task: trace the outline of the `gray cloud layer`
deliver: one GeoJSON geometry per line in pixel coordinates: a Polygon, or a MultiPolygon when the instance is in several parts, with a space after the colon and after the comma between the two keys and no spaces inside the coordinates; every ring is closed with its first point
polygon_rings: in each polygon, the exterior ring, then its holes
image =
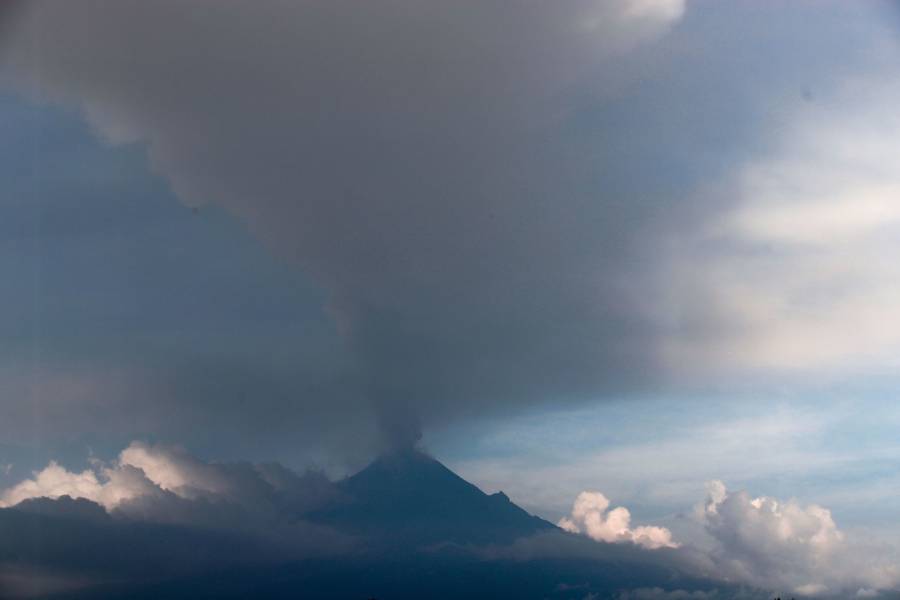
{"type": "MultiPolygon", "coordinates": [[[[703,256],[743,248],[744,240],[697,235],[745,200],[733,179],[733,167],[771,146],[781,124],[814,93],[829,94],[840,74],[869,69],[867,51],[854,45],[873,32],[871,8],[792,6],[776,16],[754,3],[687,6],[678,0],[509,4],[505,2],[440,3],[389,0],[364,3],[121,2],[31,3],[14,21],[4,47],[3,80],[34,98],[78,106],[103,138],[114,144],[145,143],[150,161],[188,205],[215,203],[237,216],[278,253],[290,257],[330,292],[330,310],[348,341],[365,394],[372,402],[390,439],[414,439],[423,424],[550,401],[566,401],[661,385],[673,374],[672,367],[711,339],[724,356],[746,340],[743,306],[690,278],[704,272],[703,256]],[[689,263],[685,279],[673,282],[673,248],[689,263]]],[[[347,411],[349,403],[308,399],[310,411],[347,411]]]]}

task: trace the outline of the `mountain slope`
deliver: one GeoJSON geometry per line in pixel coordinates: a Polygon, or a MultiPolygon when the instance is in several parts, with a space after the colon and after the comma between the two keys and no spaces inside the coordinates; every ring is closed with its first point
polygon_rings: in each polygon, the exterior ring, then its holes
{"type": "Polygon", "coordinates": [[[416,450],[409,449],[381,457],[360,472],[338,483],[343,499],[318,515],[316,519],[345,531],[385,541],[390,545],[411,545],[418,546],[448,542],[459,544],[501,544],[542,531],[555,530],[555,525],[529,514],[514,504],[503,492],[489,495],[464,480],[433,458],[416,450]]]}

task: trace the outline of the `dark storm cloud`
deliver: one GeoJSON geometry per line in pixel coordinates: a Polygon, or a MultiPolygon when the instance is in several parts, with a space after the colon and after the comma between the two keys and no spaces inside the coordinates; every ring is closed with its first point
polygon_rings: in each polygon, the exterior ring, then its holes
{"type": "MultiPolygon", "coordinates": [[[[433,2],[388,1],[362,3],[116,2],[32,3],[5,41],[4,77],[32,97],[79,106],[105,140],[145,143],[150,162],[188,205],[216,204],[236,215],[279,254],[290,257],[330,292],[329,308],[359,365],[357,375],[391,439],[408,442],[430,423],[544,401],[568,401],[656,385],[667,376],[660,350],[673,329],[701,336],[720,326],[712,314],[681,323],[664,304],[663,252],[671,235],[728,206],[731,198],[690,197],[691,189],[715,177],[765,138],[757,129],[778,99],[796,96],[797,74],[816,82],[825,79],[818,52],[833,55],[845,48],[828,35],[810,36],[799,50],[796,30],[770,27],[772,18],[750,4],[725,8],[713,4],[702,17],[675,0],[565,3],[433,2]]],[[[315,395],[295,401],[315,412],[346,413],[348,402],[325,402],[315,395]]],[[[826,33],[833,20],[786,10],[780,22],[815,22],[826,33]]]]}
{"type": "Polygon", "coordinates": [[[678,12],[627,17],[625,6],[579,3],[562,10],[533,4],[511,12],[491,3],[463,6],[391,2],[383,4],[271,5],[256,7],[199,4],[188,13],[182,5],[100,4],[68,14],[46,6],[36,12],[38,39],[68,22],[52,53],[66,56],[58,72],[46,50],[41,50],[44,83],[83,104],[89,113],[98,93],[97,127],[113,139],[148,139],[151,159],[188,203],[219,202],[246,220],[265,239],[294,258],[332,292],[335,317],[344,324],[386,428],[403,439],[416,434],[420,417],[434,418],[451,404],[469,407],[486,401],[589,390],[618,370],[629,375],[653,362],[646,336],[601,265],[572,264],[579,255],[595,256],[593,237],[602,238],[612,264],[627,250],[598,217],[595,232],[584,231],[570,196],[587,203],[584,190],[553,188],[568,178],[565,153],[547,134],[561,105],[556,95],[612,47],[637,43],[650,30],[666,27],[678,12]],[[159,48],[159,33],[170,39],[159,48]]]}

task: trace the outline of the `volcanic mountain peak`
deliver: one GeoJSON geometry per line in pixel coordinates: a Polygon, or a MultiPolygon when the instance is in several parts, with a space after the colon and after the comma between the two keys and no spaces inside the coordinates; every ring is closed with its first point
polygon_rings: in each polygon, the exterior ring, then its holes
{"type": "Polygon", "coordinates": [[[418,545],[438,542],[473,543],[503,543],[544,530],[555,529],[552,524],[529,514],[513,503],[501,492],[490,496],[457,475],[434,458],[417,449],[406,449],[381,456],[361,471],[338,484],[345,499],[322,514],[322,519],[340,528],[364,534],[379,533],[379,538],[418,545]]]}
{"type": "Polygon", "coordinates": [[[411,448],[386,454],[379,457],[362,470],[339,484],[349,493],[362,492],[369,493],[378,492],[379,488],[387,486],[396,492],[420,495],[436,495],[449,493],[469,495],[483,495],[477,487],[467,482],[434,458],[419,450],[411,448]]]}

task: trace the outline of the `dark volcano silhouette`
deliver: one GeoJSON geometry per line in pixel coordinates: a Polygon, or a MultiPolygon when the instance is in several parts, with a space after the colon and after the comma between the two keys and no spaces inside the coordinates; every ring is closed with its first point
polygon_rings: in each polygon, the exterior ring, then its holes
{"type": "MultiPolygon", "coordinates": [[[[566,532],[518,507],[502,493],[488,495],[421,451],[410,449],[382,456],[358,473],[336,483],[315,481],[317,509],[289,494],[271,499],[276,511],[247,512],[222,521],[171,524],[107,512],[90,501],[67,498],[30,500],[11,508],[0,508],[0,568],[0,598],[5,598],[4,582],[68,582],[65,590],[30,594],[57,600],[137,600],[217,598],[310,599],[327,600],[375,598],[399,600],[485,598],[576,600],[619,597],[623,590],[646,588],[720,593],[722,599],[736,596],[736,588],[693,575],[675,549],[648,550],[629,544],[604,544],[566,532]]],[[[197,510],[216,510],[216,500],[196,500],[197,510]]]]}
{"type": "Polygon", "coordinates": [[[516,505],[502,492],[489,495],[457,475],[435,459],[416,449],[405,449],[380,457],[363,470],[337,484],[341,493],[339,500],[312,518],[342,530],[378,541],[379,545],[420,546],[445,542],[463,545],[503,544],[543,531],[556,530],[554,525],[530,514],[516,505]]]}

